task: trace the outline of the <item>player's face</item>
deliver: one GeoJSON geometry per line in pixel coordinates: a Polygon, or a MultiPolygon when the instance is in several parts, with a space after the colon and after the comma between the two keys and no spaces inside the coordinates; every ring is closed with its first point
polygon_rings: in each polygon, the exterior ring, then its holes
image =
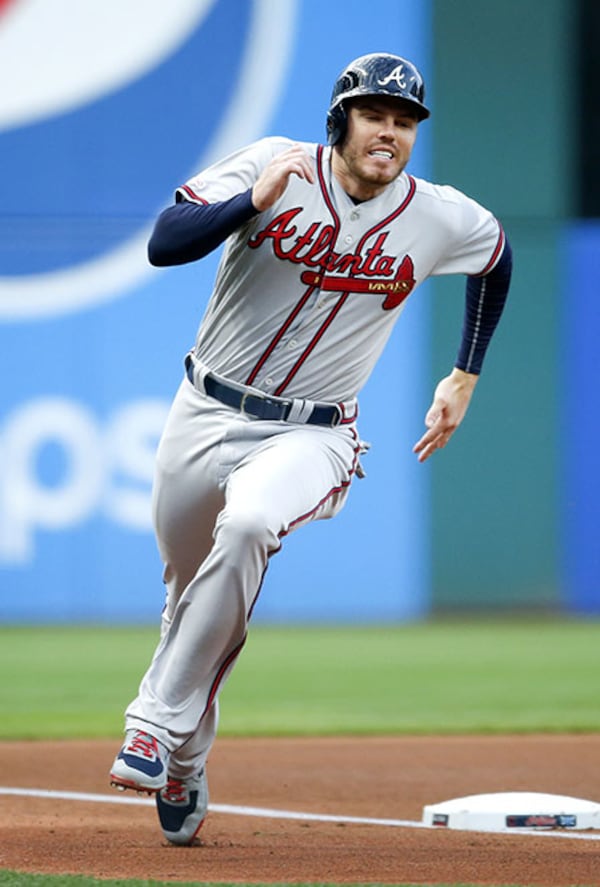
{"type": "Polygon", "coordinates": [[[376,196],[399,175],[409,160],[417,135],[418,120],[409,103],[393,98],[371,96],[353,100],[347,111],[348,123],[346,136],[341,145],[335,147],[332,158],[334,173],[348,194],[358,199],[367,200],[376,196]]]}

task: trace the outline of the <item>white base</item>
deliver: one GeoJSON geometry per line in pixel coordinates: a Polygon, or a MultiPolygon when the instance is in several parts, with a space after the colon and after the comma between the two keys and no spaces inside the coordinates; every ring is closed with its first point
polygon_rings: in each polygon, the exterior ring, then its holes
{"type": "Polygon", "coordinates": [[[564,796],[530,792],[509,792],[504,793],[473,795],[423,807],[423,823],[430,826],[463,830],[517,832],[528,830],[555,829],[570,830],[600,829],[600,803],[564,796]]]}

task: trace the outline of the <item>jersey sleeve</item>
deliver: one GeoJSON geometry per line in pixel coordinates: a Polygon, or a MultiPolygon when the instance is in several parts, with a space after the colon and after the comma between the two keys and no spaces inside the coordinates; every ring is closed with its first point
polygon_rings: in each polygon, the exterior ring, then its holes
{"type": "Polygon", "coordinates": [[[444,203],[447,214],[447,245],[432,271],[432,275],[453,274],[461,273],[472,276],[485,275],[494,268],[503,252],[505,239],[502,227],[493,214],[474,200],[453,188],[445,185],[443,189],[447,198],[444,203]]]}
{"type": "Polygon", "coordinates": [[[258,141],[227,156],[191,178],[184,184],[176,189],[175,196],[176,202],[188,201],[199,204],[205,204],[225,201],[252,188],[264,168],[274,156],[294,144],[289,140],[277,137],[270,137],[258,141]]]}

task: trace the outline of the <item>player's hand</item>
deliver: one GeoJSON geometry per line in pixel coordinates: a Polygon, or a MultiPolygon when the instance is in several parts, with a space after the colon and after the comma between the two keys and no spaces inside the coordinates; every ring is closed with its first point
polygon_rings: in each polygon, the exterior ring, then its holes
{"type": "Polygon", "coordinates": [[[463,420],[469,405],[476,384],[479,377],[455,368],[450,375],[441,380],[436,388],[432,405],[426,414],[425,421],[428,430],[416,444],[413,448],[413,452],[417,454],[420,462],[424,462],[437,450],[445,447],[454,432],[463,420]]]}
{"type": "Polygon", "coordinates": [[[315,180],[313,161],[300,145],[294,145],[289,149],[274,157],[265,168],[253,186],[251,199],[255,208],[261,212],[272,206],[284,194],[290,175],[296,175],[312,184],[315,180]]]}

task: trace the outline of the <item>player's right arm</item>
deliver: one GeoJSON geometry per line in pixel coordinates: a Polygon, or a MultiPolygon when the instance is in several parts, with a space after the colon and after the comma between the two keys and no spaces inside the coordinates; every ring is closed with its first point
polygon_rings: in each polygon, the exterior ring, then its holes
{"type": "Polygon", "coordinates": [[[284,193],[291,175],[295,175],[313,184],[315,180],[313,162],[305,150],[299,145],[293,145],[291,148],[275,156],[267,165],[252,188],[252,204],[261,212],[271,207],[284,193]]]}
{"type": "MultiPolygon", "coordinates": [[[[313,184],[314,176],[312,160],[301,145],[294,144],[288,149],[276,154],[256,174],[256,180],[243,191],[223,200],[209,200],[194,191],[192,187],[186,186],[178,190],[175,204],[162,212],[157,221],[148,245],[148,257],[151,264],[157,266],[168,266],[188,263],[202,258],[215,249],[236,230],[250,221],[253,217],[271,207],[284,193],[291,175],[295,175],[313,184]]],[[[199,180],[206,187],[205,181],[199,180]]]]}
{"type": "Polygon", "coordinates": [[[236,195],[228,200],[211,203],[194,203],[183,200],[167,208],[159,216],[148,244],[148,257],[151,264],[158,267],[162,267],[185,264],[203,258],[216,248],[232,233],[256,215],[257,211],[252,202],[252,193],[249,189],[243,193],[236,195]]]}

